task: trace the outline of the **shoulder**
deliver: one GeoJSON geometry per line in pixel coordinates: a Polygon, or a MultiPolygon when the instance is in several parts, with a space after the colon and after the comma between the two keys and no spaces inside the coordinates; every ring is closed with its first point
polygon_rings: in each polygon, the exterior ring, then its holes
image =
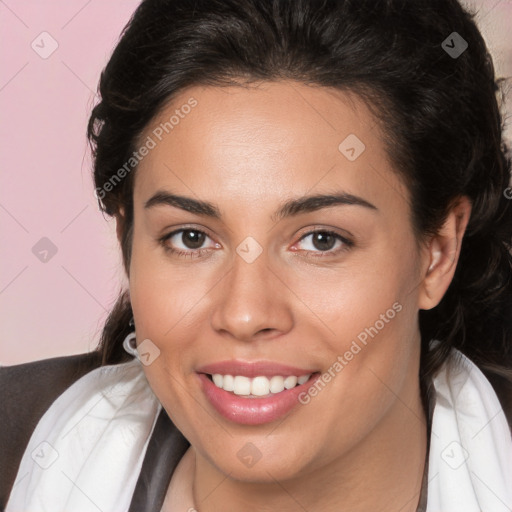
{"type": "Polygon", "coordinates": [[[78,379],[88,372],[101,365],[101,357],[98,351],[71,356],[59,357],[6,367],[0,367],[0,387],[2,395],[2,411],[0,415],[0,452],[2,456],[0,460],[0,510],[4,508],[17,472],[21,458],[32,433],[39,420],[56,398],[78,379]]]}
{"type": "Polygon", "coordinates": [[[484,368],[482,372],[491,384],[500,402],[501,406],[510,428],[512,434],[512,382],[509,377],[507,377],[496,371],[484,368]]]}
{"type": "MultiPolygon", "coordinates": [[[[487,383],[493,390],[498,400],[507,422],[512,436],[512,368],[490,364],[483,362],[477,362],[459,350],[454,349],[449,360],[458,367],[460,363],[471,373],[472,369],[477,369],[479,374],[483,376],[487,383]]],[[[481,387],[482,399],[486,401],[485,391],[485,387],[481,387]]],[[[461,385],[464,386],[464,380],[461,385]]]]}

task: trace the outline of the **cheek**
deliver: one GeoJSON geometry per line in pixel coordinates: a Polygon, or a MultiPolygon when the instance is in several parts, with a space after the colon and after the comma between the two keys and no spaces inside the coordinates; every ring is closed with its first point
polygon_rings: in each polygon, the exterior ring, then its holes
{"type": "Polygon", "coordinates": [[[191,336],[191,312],[201,290],[196,281],[188,279],[184,273],[178,272],[166,263],[163,251],[150,247],[149,244],[134,237],[129,283],[131,304],[135,320],[138,343],[148,338],[159,349],[159,356],[152,364],[144,368],[149,381],[159,399],[163,395],[158,391],[164,382],[172,385],[172,378],[168,375],[177,375],[187,340],[182,334],[188,331],[191,336]]]}
{"type": "Polygon", "coordinates": [[[194,315],[194,308],[206,294],[208,290],[208,283],[203,273],[194,264],[180,267],[170,262],[163,249],[157,248],[144,239],[138,240],[135,236],[130,269],[130,278],[129,282],[131,302],[136,322],[138,334],[155,339],[156,343],[170,337],[173,331],[186,328],[194,315]]]}
{"type": "Polygon", "coordinates": [[[395,396],[390,390],[401,390],[405,381],[415,378],[415,361],[419,359],[419,346],[415,289],[417,285],[415,260],[404,256],[413,252],[404,251],[381,250],[338,272],[312,277],[305,274],[296,280],[300,285],[297,293],[308,306],[308,312],[301,321],[306,330],[308,322],[319,326],[313,339],[324,340],[311,345],[310,349],[323,354],[325,363],[324,372],[328,372],[329,400],[337,401],[342,397],[345,404],[354,412],[348,420],[358,422],[366,415],[365,421],[370,423],[395,396]]]}
{"type": "MultiPolygon", "coordinates": [[[[404,301],[413,281],[412,274],[406,267],[396,265],[390,266],[382,256],[385,251],[372,251],[372,253],[358,255],[336,268],[311,270],[304,267],[298,267],[286,277],[297,298],[297,310],[299,321],[308,323],[315,322],[330,340],[339,340],[338,350],[343,350],[346,342],[358,338],[362,340],[369,336],[367,330],[374,332],[375,323],[379,332],[389,331],[400,306],[395,304],[404,301]]],[[[281,274],[286,276],[286,270],[281,274]]]]}
{"type": "Polygon", "coordinates": [[[329,445],[320,453],[328,459],[335,453],[343,453],[363,439],[381,422],[391,408],[398,403],[415,403],[409,391],[415,389],[419,370],[419,341],[415,327],[415,311],[411,301],[403,297],[393,302],[391,292],[388,298],[383,295],[379,301],[373,296],[361,302],[355,300],[339,316],[334,328],[336,335],[327,346],[321,347],[326,363],[324,374],[328,381],[315,396],[302,397],[307,403],[308,417],[319,419],[314,429],[320,437],[331,438],[329,445]],[[345,432],[343,437],[331,435],[341,429],[345,432]]]}
{"type": "Polygon", "coordinates": [[[189,422],[183,418],[194,417],[193,401],[186,391],[188,379],[193,378],[189,370],[192,365],[189,357],[191,344],[190,340],[195,338],[196,323],[193,319],[194,308],[204,291],[195,279],[191,279],[186,273],[178,271],[165,261],[165,256],[158,250],[152,249],[134,239],[134,243],[130,270],[130,297],[135,320],[138,343],[148,338],[159,349],[159,356],[149,365],[143,367],[149,384],[175,424],[183,432],[189,432],[189,422]]]}

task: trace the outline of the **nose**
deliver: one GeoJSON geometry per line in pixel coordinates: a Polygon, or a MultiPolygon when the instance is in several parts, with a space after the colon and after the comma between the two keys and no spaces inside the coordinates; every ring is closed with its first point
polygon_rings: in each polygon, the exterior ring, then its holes
{"type": "Polygon", "coordinates": [[[265,251],[254,261],[249,263],[237,254],[234,258],[233,266],[215,290],[213,311],[211,317],[211,325],[216,332],[240,341],[251,341],[274,338],[287,332],[292,329],[294,321],[291,307],[293,294],[287,287],[282,277],[270,266],[265,251]]]}

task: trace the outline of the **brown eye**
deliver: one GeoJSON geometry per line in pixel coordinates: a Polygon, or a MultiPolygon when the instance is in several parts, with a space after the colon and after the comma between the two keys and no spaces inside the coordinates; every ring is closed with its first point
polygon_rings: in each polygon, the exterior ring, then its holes
{"type": "Polygon", "coordinates": [[[325,232],[315,232],[312,236],[312,242],[314,247],[319,250],[324,251],[329,250],[333,248],[336,242],[336,238],[333,234],[325,232]]]}
{"type": "Polygon", "coordinates": [[[335,232],[324,230],[316,230],[308,233],[301,238],[298,245],[302,246],[301,248],[304,252],[309,253],[314,257],[332,256],[349,249],[355,244],[353,242],[335,232]]]}
{"type": "Polygon", "coordinates": [[[198,229],[190,228],[181,228],[183,229],[176,230],[166,235],[159,240],[167,253],[179,256],[193,258],[201,256],[207,253],[210,253],[212,248],[220,248],[220,245],[216,243],[204,232],[198,229]],[[203,247],[208,239],[212,241],[210,247],[203,247]]]}
{"type": "Polygon", "coordinates": [[[199,249],[204,242],[206,236],[203,232],[196,230],[187,229],[182,231],[181,238],[182,243],[189,249],[199,249]]]}

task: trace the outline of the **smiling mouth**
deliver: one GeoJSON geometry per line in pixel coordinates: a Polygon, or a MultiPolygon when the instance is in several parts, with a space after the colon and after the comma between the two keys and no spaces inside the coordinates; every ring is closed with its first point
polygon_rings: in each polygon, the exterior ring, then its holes
{"type": "Polygon", "coordinates": [[[290,367],[275,365],[275,374],[269,370],[269,366],[260,367],[262,373],[267,373],[266,377],[253,367],[248,369],[247,366],[239,365],[241,370],[248,374],[254,376],[212,373],[215,369],[204,369],[196,374],[199,380],[200,387],[213,408],[220,415],[230,422],[242,425],[263,425],[277,420],[288,414],[300,404],[302,404],[299,397],[309,389],[321,376],[319,371],[308,373],[299,370],[299,375],[290,375],[290,367]],[[277,375],[280,370],[286,375],[277,375]]]}
{"type": "Polygon", "coordinates": [[[244,398],[267,398],[304,384],[308,382],[313,377],[320,373],[314,372],[297,376],[290,375],[286,376],[277,375],[270,377],[262,376],[258,376],[251,378],[239,375],[205,374],[208,379],[218,388],[244,398]]]}

